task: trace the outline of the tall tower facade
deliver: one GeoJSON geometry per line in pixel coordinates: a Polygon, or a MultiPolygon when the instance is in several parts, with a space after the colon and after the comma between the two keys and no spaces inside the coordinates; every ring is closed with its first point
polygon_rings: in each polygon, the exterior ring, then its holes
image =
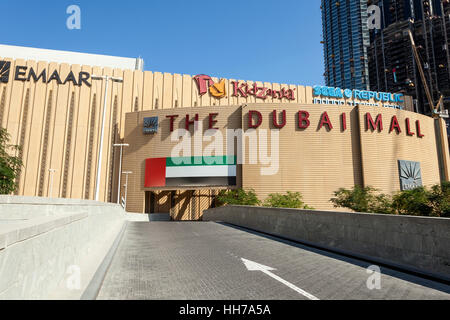
{"type": "Polygon", "coordinates": [[[327,86],[364,90],[370,88],[369,77],[368,54],[368,48],[370,44],[370,36],[367,21],[368,17],[367,6],[367,0],[321,0],[325,71],[324,75],[327,86]]]}
{"type": "Polygon", "coordinates": [[[427,83],[435,104],[441,94],[445,97],[444,107],[450,109],[450,57],[448,40],[450,36],[450,22],[449,17],[450,5],[447,0],[375,0],[371,3],[377,5],[381,8],[381,30],[370,30],[371,42],[369,50],[369,72],[371,89],[390,92],[400,92],[413,97],[416,102],[416,111],[422,113],[429,114],[431,109],[425,95],[424,86],[417,67],[408,33],[410,30],[413,34],[427,83]]]}

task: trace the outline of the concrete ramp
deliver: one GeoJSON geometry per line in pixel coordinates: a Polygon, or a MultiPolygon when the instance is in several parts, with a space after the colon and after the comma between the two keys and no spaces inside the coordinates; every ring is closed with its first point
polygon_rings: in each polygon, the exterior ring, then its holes
{"type": "Polygon", "coordinates": [[[0,299],[46,299],[53,298],[66,299],[78,299],[87,284],[120,230],[125,220],[125,213],[119,205],[84,200],[62,199],[54,199],[31,197],[0,196],[0,299]]]}

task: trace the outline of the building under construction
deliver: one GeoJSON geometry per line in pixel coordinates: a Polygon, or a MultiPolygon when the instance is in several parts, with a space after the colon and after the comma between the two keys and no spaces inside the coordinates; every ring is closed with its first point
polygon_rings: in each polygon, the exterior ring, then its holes
{"type": "Polygon", "coordinates": [[[429,86],[434,104],[438,101],[441,93],[444,97],[444,109],[450,109],[450,77],[448,41],[450,34],[450,25],[449,21],[450,5],[448,0],[425,1],[421,0],[385,0],[383,1],[369,1],[369,4],[375,4],[379,6],[382,14],[381,30],[371,30],[371,43],[369,49],[369,65],[370,85],[371,89],[390,92],[399,92],[412,96],[415,100],[415,108],[418,113],[430,114],[431,110],[414,56],[413,46],[409,37],[409,30],[412,32],[428,86],[429,86]]]}

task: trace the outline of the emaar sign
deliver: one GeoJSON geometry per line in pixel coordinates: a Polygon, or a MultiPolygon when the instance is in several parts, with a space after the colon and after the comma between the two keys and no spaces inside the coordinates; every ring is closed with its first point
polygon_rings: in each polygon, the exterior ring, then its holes
{"type": "Polygon", "coordinates": [[[314,104],[350,105],[353,106],[363,105],[368,106],[379,106],[381,102],[384,107],[388,107],[400,109],[404,108],[399,104],[405,104],[403,99],[404,95],[400,93],[393,94],[391,93],[370,91],[366,90],[354,90],[323,86],[315,86],[313,89],[314,104]]]}

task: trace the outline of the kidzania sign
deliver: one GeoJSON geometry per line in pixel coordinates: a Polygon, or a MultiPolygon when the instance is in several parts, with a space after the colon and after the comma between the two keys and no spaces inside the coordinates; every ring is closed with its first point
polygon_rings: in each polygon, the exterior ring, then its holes
{"type": "MultiPolygon", "coordinates": [[[[295,88],[291,89],[287,88],[282,88],[278,90],[273,89],[262,86],[258,86],[255,82],[251,85],[244,82],[235,81],[231,81],[232,89],[232,97],[241,97],[246,98],[250,96],[253,96],[258,99],[266,100],[266,98],[295,100],[295,88]]],[[[200,97],[208,92],[213,96],[217,98],[222,98],[226,96],[226,82],[224,78],[216,84],[211,77],[207,75],[201,74],[195,76],[194,79],[197,85],[199,92],[200,97]]]]}
{"type": "Polygon", "coordinates": [[[314,104],[322,104],[345,105],[347,104],[353,106],[363,105],[368,106],[379,106],[379,103],[382,103],[384,107],[388,107],[400,109],[404,108],[399,104],[405,104],[403,99],[404,95],[400,93],[393,94],[391,93],[362,90],[353,90],[322,86],[316,86],[313,88],[314,104]],[[375,100],[375,104],[369,102],[375,100]]]}

